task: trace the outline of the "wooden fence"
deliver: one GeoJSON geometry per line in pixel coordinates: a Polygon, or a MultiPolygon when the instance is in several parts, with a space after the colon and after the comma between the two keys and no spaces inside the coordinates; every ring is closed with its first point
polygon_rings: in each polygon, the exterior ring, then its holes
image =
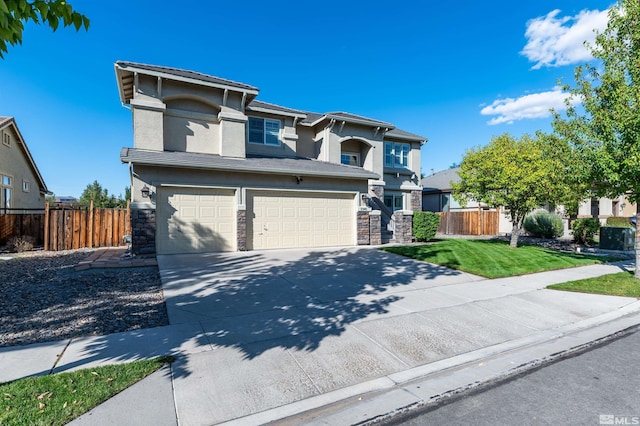
{"type": "MultiPolygon", "coordinates": [[[[41,209],[36,213],[25,213],[21,210],[22,213],[16,214],[0,214],[0,246],[6,244],[12,237],[26,235],[33,237],[36,245],[43,245],[44,241],[44,214],[41,209]]],[[[6,208],[4,211],[7,212],[6,208]]]]}
{"type": "Polygon", "coordinates": [[[29,235],[35,238],[37,244],[42,244],[45,250],[55,251],[72,249],[120,246],[124,244],[124,235],[130,235],[130,213],[129,206],[125,209],[113,208],[94,208],[92,203],[89,207],[60,208],[58,207],[50,208],[47,202],[44,213],[38,214],[12,214],[0,215],[0,225],[2,229],[0,233],[0,245],[5,244],[7,240],[13,236],[29,235]]]}
{"type": "Polygon", "coordinates": [[[499,212],[495,211],[478,210],[472,211],[444,212],[438,213],[441,217],[438,232],[443,234],[458,235],[499,235],[499,212]]]}

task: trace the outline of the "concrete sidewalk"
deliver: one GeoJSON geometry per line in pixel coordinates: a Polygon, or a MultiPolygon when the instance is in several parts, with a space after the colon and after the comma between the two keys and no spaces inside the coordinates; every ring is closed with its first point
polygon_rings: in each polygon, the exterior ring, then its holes
{"type": "Polygon", "coordinates": [[[596,265],[494,280],[490,280],[371,249],[356,248],[336,250],[257,252],[208,255],[162,256],[158,258],[171,326],[0,350],[0,365],[12,367],[0,370],[0,382],[36,374],[46,374],[173,353],[178,359],[170,368],[158,372],[76,420],[73,424],[175,424],[188,425],[225,423],[256,424],[277,421],[285,423],[353,424],[437,399],[448,392],[504,375],[640,323],[640,303],[636,299],[544,290],[550,284],[617,272],[633,264],[596,265]]]}

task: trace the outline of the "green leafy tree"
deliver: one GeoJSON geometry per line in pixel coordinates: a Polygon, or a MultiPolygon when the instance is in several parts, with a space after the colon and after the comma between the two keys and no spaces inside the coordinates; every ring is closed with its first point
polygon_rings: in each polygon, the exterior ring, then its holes
{"type": "MultiPolygon", "coordinates": [[[[79,203],[83,205],[89,205],[92,200],[94,203],[94,207],[101,208],[109,208],[120,207],[123,201],[114,195],[109,194],[107,189],[102,187],[100,183],[96,180],[92,183],[87,185],[80,197],[79,203]]],[[[124,205],[126,205],[126,201],[124,201],[124,205]]]]}
{"type": "Polygon", "coordinates": [[[566,189],[563,159],[553,154],[562,150],[549,150],[546,145],[556,140],[548,138],[533,137],[526,135],[519,140],[508,134],[504,134],[493,138],[488,145],[467,151],[460,166],[460,182],[452,184],[454,197],[463,205],[470,200],[484,203],[495,208],[504,207],[510,216],[513,228],[509,247],[516,248],[526,214],[547,203],[557,203],[566,189]]]}
{"type": "Polygon", "coordinates": [[[86,31],[90,24],[89,18],[75,11],[71,5],[63,0],[36,0],[32,1],[22,0],[0,0],[0,59],[8,50],[8,44],[12,46],[22,43],[22,37],[25,23],[31,21],[37,24],[48,24],[50,28],[55,32],[61,23],[64,27],[70,26],[74,26],[77,31],[84,27],[86,31]]]}
{"type": "Polygon", "coordinates": [[[567,104],[566,118],[555,113],[554,130],[558,136],[567,140],[582,157],[584,181],[590,185],[598,196],[616,197],[623,193],[638,206],[636,217],[636,265],[635,276],[640,278],[640,205],[640,15],[640,0],[622,0],[610,9],[607,28],[596,37],[594,45],[588,46],[595,60],[591,63],[575,67],[575,87],[565,86],[570,95],[567,104]],[[580,101],[579,105],[572,106],[576,101],[580,101]]]}

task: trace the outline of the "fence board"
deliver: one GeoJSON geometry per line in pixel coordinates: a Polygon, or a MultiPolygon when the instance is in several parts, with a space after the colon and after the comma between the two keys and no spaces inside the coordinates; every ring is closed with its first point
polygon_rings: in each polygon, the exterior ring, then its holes
{"type": "Polygon", "coordinates": [[[99,247],[118,246],[122,244],[125,236],[130,232],[130,209],[110,209],[86,207],[62,208],[49,207],[48,203],[43,213],[32,213],[0,214],[0,246],[4,245],[11,237],[27,235],[35,238],[37,245],[44,245],[45,249],[53,251],[75,249],[86,247],[99,247]]]}
{"type": "Polygon", "coordinates": [[[493,211],[480,210],[481,211],[439,212],[441,217],[438,232],[443,234],[458,235],[498,235],[499,231],[499,212],[493,211]]]}

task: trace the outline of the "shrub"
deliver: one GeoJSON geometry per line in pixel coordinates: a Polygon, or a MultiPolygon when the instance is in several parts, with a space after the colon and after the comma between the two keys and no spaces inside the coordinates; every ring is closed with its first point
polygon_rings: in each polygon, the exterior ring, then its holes
{"type": "Polygon", "coordinates": [[[440,221],[440,215],[433,212],[429,212],[415,211],[413,217],[413,233],[417,241],[429,241],[435,237],[440,221]]]}
{"type": "Polygon", "coordinates": [[[630,218],[622,217],[609,217],[606,221],[606,226],[613,227],[632,227],[631,223],[630,218]]]}
{"type": "Polygon", "coordinates": [[[35,239],[30,236],[25,235],[21,236],[16,236],[11,238],[8,242],[8,246],[10,251],[17,252],[23,252],[33,250],[35,242],[35,239]]]}
{"type": "Polygon", "coordinates": [[[578,219],[573,222],[572,226],[574,241],[581,244],[592,244],[594,241],[594,237],[599,231],[600,225],[600,221],[596,218],[584,218],[582,219],[578,219]]]}
{"type": "Polygon", "coordinates": [[[562,236],[564,232],[564,228],[562,220],[557,214],[552,213],[542,210],[531,213],[526,216],[524,222],[524,228],[531,236],[546,238],[553,238],[562,236]]]}

